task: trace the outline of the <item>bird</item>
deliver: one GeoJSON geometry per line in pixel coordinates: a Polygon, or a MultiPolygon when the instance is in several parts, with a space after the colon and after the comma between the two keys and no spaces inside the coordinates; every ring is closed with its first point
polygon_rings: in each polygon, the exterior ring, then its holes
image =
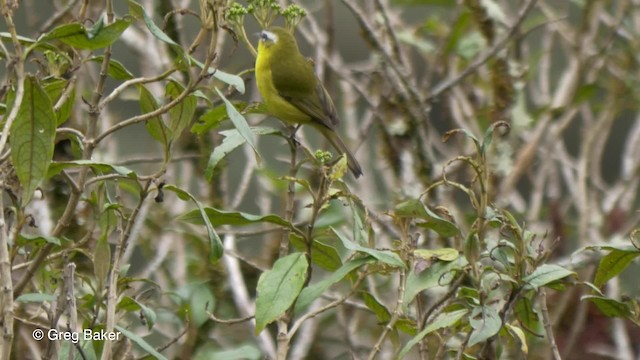
{"type": "Polygon", "coordinates": [[[286,29],[281,27],[271,27],[260,32],[255,68],[256,83],[268,112],[286,123],[299,126],[306,124],[311,125],[321,133],[339,153],[346,155],[348,168],[356,179],[362,175],[362,168],[351,152],[337,133],[340,121],[331,97],[315,73],[312,62],[303,56],[300,51],[294,35],[286,29]]]}

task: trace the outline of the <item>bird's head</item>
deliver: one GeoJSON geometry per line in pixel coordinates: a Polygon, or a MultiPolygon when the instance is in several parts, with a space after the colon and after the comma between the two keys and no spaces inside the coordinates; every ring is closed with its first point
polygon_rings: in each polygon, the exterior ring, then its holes
{"type": "Polygon", "coordinates": [[[271,28],[264,30],[259,33],[259,39],[258,52],[277,53],[286,53],[290,51],[297,51],[298,47],[294,37],[287,29],[280,27],[271,27],[271,28]]]}

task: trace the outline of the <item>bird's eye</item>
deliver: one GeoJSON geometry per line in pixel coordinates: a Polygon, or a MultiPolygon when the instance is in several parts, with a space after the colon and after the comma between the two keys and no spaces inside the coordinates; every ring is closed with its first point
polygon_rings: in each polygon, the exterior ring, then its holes
{"type": "Polygon", "coordinates": [[[260,37],[261,41],[270,42],[274,42],[274,44],[277,40],[277,36],[273,33],[265,30],[260,33],[260,37]]]}

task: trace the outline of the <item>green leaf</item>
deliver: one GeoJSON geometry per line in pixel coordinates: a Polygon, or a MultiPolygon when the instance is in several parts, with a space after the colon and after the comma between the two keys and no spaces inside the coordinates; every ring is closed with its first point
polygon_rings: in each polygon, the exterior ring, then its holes
{"type": "MultiPolygon", "coordinates": [[[[267,215],[255,215],[242,212],[220,210],[215,208],[207,207],[204,210],[204,215],[213,226],[225,225],[242,226],[260,223],[270,223],[282,226],[286,228],[292,229],[293,225],[287,221],[276,215],[271,214],[267,215]]],[[[198,224],[202,224],[202,217],[199,210],[193,210],[182,215],[178,218],[179,220],[198,224]]]]}
{"type": "Polygon", "coordinates": [[[439,261],[435,262],[428,268],[418,273],[413,270],[408,273],[406,284],[406,290],[404,294],[404,304],[408,304],[413,301],[415,296],[422,291],[438,286],[446,286],[455,278],[456,271],[461,269],[467,265],[467,261],[464,257],[460,256],[454,261],[447,262],[443,261],[439,261]]]}
{"type": "Polygon", "coordinates": [[[633,312],[627,304],[615,300],[610,298],[599,296],[589,295],[581,296],[581,300],[587,300],[593,302],[599,310],[601,312],[608,317],[622,317],[624,318],[632,316],[633,312]]]}
{"type": "Polygon", "coordinates": [[[15,301],[18,302],[24,303],[33,302],[38,303],[51,302],[55,300],[56,296],[52,294],[36,293],[27,293],[19,296],[15,301]]]}
{"type": "Polygon", "coordinates": [[[344,247],[350,250],[359,252],[367,254],[375,258],[379,261],[387,264],[393,266],[397,267],[406,268],[406,266],[402,259],[395,253],[390,251],[384,250],[377,250],[361,246],[353,242],[348,239],[338,231],[331,227],[331,231],[335,234],[342,243],[344,247]]]}
{"type": "Polygon", "coordinates": [[[481,342],[485,341],[498,333],[502,326],[502,322],[498,313],[495,309],[489,306],[478,306],[473,309],[469,319],[469,322],[473,330],[469,340],[468,346],[470,347],[481,342]]]}
{"type": "MultiPolygon", "coordinates": [[[[197,123],[192,126],[191,132],[200,135],[212,129],[216,128],[225,120],[229,119],[226,109],[226,104],[222,104],[209,110],[199,118],[197,123]]],[[[267,114],[266,106],[262,103],[249,103],[241,101],[231,101],[234,107],[243,115],[250,114],[267,114]]],[[[255,131],[256,127],[251,129],[255,131]]]]}
{"type": "MultiPolygon", "coordinates": [[[[242,78],[236,75],[230,74],[218,69],[209,68],[207,71],[209,75],[211,75],[217,79],[223,82],[236,88],[237,91],[244,94],[245,90],[244,82],[242,78]]],[[[187,56],[191,64],[194,64],[201,69],[204,69],[204,64],[201,62],[190,56],[187,56]]]]}
{"type": "Polygon", "coordinates": [[[536,290],[540,287],[544,286],[554,281],[559,280],[563,278],[571,275],[575,275],[575,273],[562,267],[558,265],[550,264],[543,264],[537,268],[529,275],[523,278],[523,282],[532,287],[536,290]]]}
{"type": "MultiPolygon", "coordinates": [[[[52,105],[56,104],[61,97],[66,87],[70,85],[69,81],[64,80],[60,79],[51,79],[44,84],[44,89],[47,93],[51,101],[52,105]]],[[[75,100],[75,89],[76,88],[72,89],[67,98],[60,108],[56,114],[56,126],[58,126],[66,121],[70,117],[73,107],[75,100]]]]}
{"type": "MultiPolygon", "coordinates": [[[[521,324],[527,329],[534,332],[542,329],[540,321],[540,317],[536,310],[533,306],[532,300],[526,296],[521,298],[516,302],[515,307],[515,313],[516,317],[521,324]]],[[[539,336],[544,336],[540,334],[539,336]]]]}
{"type": "Polygon", "coordinates": [[[444,219],[431,211],[428,207],[424,205],[421,201],[413,199],[414,200],[407,200],[395,206],[395,214],[400,217],[419,218],[426,221],[425,222],[417,224],[430,229],[444,237],[449,237],[458,235],[460,231],[454,223],[444,219]]]}
{"type": "MultiPolygon", "coordinates": [[[[109,61],[108,76],[116,80],[124,81],[129,80],[134,78],[134,75],[128,70],[126,68],[122,63],[114,59],[110,58],[109,61]]],[[[102,63],[104,56],[100,55],[101,56],[95,56],[88,59],[85,61],[90,61],[98,63],[102,63]]]]}
{"type": "Polygon", "coordinates": [[[256,323],[255,334],[259,334],[267,325],[281,316],[293,303],[300,293],[306,279],[308,264],[305,253],[294,253],[279,259],[275,262],[272,269],[264,272],[259,279],[257,287],[257,293],[255,319],[256,323]]]}
{"type": "Polygon", "coordinates": [[[230,74],[218,69],[210,69],[210,73],[212,73],[215,78],[223,82],[236,88],[236,90],[242,94],[246,93],[245,92],[245,87],[244,82],[242,78],[236,75],[230,74]]]}
{"type": "MultiPolygon", "coordinates": [[[[219,162],[231,152],[238,147],[242,145],[246,142],[246,138],[242,136],[236,128],[232,130],[222,131],[219,133],[224,136],[224,138],[221,144],[217,146],[211,154],[205,172],[205,177],[209,182],[213,177],[214,171],[219,162]]],[[[270,134],[281,135],[281,131],[271,128],[264,128],[253,128],[252,131],[258,135],[268,135],[270,134]]]]}
{"type": "MultiPolygon", "coordinates": [[[[93,259],[94,274],[98,282],[98,288],[102,288],[106,284],[111,263],[111,249],[108,240],[108,236],[111,231],[107,229],[103,229],[104,233],[99,237],[94,250],[93,259]]],[[[104,216],[110,216],[108,211],[102,214],[104,216]]]]}
{"type": "Polygon", "coordinates": [[[150,308],[144,304],[133,298],[128,296],[124,296],[118,303],[117,306],[117,310],[124,310],[130,312],[137,311],[141,311],[146,323],[148,330],[151,330],[156,322],[157,316],[154,310],[150,308]]]}
{"type": "Polygon", "coordinates": [[[61,246],[61,242],[59,238],[56,237],[40,235],[26,234],[18,234],[18,239],[17,241],[18,245],[24,245],[27,243],[40,242],[52,244],[59,246],[61,246]]]}
{"type": "Polygon", "coordinates": [[[195,287],[189,299],[191,309],[190,313],[193,324],[197,329],[209,320],[209,315],[207,309],[213,309],[215,306],[215,299],[208,282],[205,282],[199,286],[195,287]]]}
{"type": "Polygon", "coordinates": [[[442,261],[452,261],[457,259],[460,255],[459,250],[452,248],[441,248],[439,249],[418,249],[413,252],[415,256],[427,260],[431,260],[436,259],[442,261]]]}
{"type": "Polygon", "coordinates": [[[16,118],[11,126],[10,137],[11,159],[22,188],[22,206],[26,205],[31,201],[34,191],[45,177],[53,155],[56,126],[56,119],[49,96],[41,87],[34,76],[26,76],[24,83],[24,95],[16,118]]]}
{"type": "MultiPolygon", "coordinates": [[[[179,103],[169,110],[169,129],[173,139],[178,138],[193,119],[195,113],[197,102],[195,95],[188,95],[179,103]]],[[[184,87],[174,80],[170,80],[166,87],[166,96],[172,100],[176,98],[184,91],[184,87]]]]}
{"type": "Polygon", "coordinates": [[[633,260],[640,255],[640,250],[636,250],[624,251],[615,249],[601,259],[595,276],[594,283],[595,286],[600,287],[606,283],[607,281],[616,276],[626,269],[633,260]]]}
{"type": "MultiPolygon", "coordinates": [[[[136,2],[132,0],[128,0],[129,10],[130,14],[137,19],[142,19],[144,22],[148,30],[159,40],[167,44],[177,53],[180,58],[184,58],[184,51],[180,45],[173,40],[159,28],[147,14],[145,11],[143,6],[136,2]]],[[[186,59],[182,60],[186,63],[186,59]]]]}
{"type": "Polygon", "coordinates": [[[221,239],[216,232],[204,207],[201,202],[196,199],[193,195],[173,185],[166,185],[162,188],[176,193],[181,200],[186,201],[190,200],[194,202],[198,209],[196,210],[203,222],[207,231],[209,243],[210,243],[210,252],[209,259],[211,263],[215,264],[223,256],[223,248],[221,239]]]}
{"type": "Polygon", "coordinates": [[[382,304],[371,294],[365,291],[361,292],[365,304],[369,310],[371,310],[375,315],[378,323],[383,324],[387,323],[391,319],[391,315],[388,309],[382,304]]]}
{"type": "Polygon", "coordinates": [[[147,342],[141,337],[135,334],[120,326],[115,325],[115,329],[121,333],[128,338],[142,349],[148,353],[153,356],[158,360],[169,360],[161,354],[157,351],[156,351],[154,347],[147,342]]]}
{"type": "MultiPolygon", "coordinates": [[[[222,105],[214,107],[205,112],[191,128],[191,132],[198,135],[202,135],[203,134],[211,129],[217,128],[224,120],[229,119],[226,110],[226,104],[222,104],[222,105]]],[[[233,104],[241,113],[248,103],[234,101],[233,104]]]]}
{"type": "Polygon", "coordinates": [[[47,173],[47,178],[57,175],[65,169],[88,166],[98,172],[107,174],[110,173],[116,173],[133,179],[137,179],[137,174],[132,170],[125,167],[106,163],[87,160],[72,160],[74,161],[56,162],[50,163],[47,173]]]}
{"type": "Polygon", "coordinates": [[[129,19],[119,19],[104,27],[98,23],[92,28],[87,30],[82,24],[78,23],[64,24],[57,27],[39,38],[38,42],[45,42],[53,40],[59,40],[68,45],[77,49],[88,50],[93,50],[103,48],[110,45],[118,39],[122,33],[127,29],[130,24],[129,19]]]}
{"type": "MultiPolygon", "coordinates": [[[[44,50],[42,51],[49,50],[58,53],[61,51],[51,44],[43,43],[39,43],[37,40],[19,35],[17,35],[17,39],[20,44],[29,46],[26,50],[27,55],[31,50],[35,49],[44,50]]],[[[0,41],[10,42],[13,41],[13,37],[11,33],[5,32],[0,32],[0,41]]]]}
{"type": "Polygon", "coordinates": [[[420,342],[425,336],[434,331],[444,328],[450,327],[454,325],[468,313],[468,309],[463,309],[439,314],[433,321],[408,342],[403,348],[398,355],[397,359],[403,359],[411,349],[414,346],[420,342]]]}
{"type": "Polygon", "coordinates": [[[233,105],[224,95],[218,88],[215,88],[216,91],[225,104],[228,116],[231,121],[240,134],[253,149],[256,155],[256,157],[260,162],[260,156],[257,150],[254,138],[254,135],[245,118],[233,105]]]}
{"type": "MultiPolygon", "coordinates": [[[[312,263],[317,265],[326,270],[332,272],[342,266],[342,262],[339,253],[335,247],[325,244],[316,239],[312,243],[311,255],[312,257],[312,263]]],[[[304,238],[295,232],[290,232],[289,237],[290,243],[299,251],[305,251],[307,247],[304,238]]]]}
{"type": "MultiPolygon", "coordinates": [[[[173,137],[171,130],[166,125],[161,116],[157,115],[147,120],[145,125],[150,135],[155,139],[162,144],[166,154],[167,156],[170,143],[173,137]]],[[[148,89],[144,85],[138,86],[140,94],[140,107],[143,114],[151,113],[159,108],[158,102],[148,89]]]]}
{"type": "Polygon", "coordinates": [[[321,295],[334,284],[342,280],[343,278],[356,269],[368,263],[374,263],[374,258],[368,256],[355,259],[348,262],[324,279],[313,284],[303,289],[299,296],[295,306],[295,312],[299,313],[321,295]]]}

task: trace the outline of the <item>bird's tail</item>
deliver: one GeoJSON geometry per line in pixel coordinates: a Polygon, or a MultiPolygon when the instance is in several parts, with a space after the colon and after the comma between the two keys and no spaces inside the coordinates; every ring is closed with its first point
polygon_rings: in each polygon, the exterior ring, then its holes
{"type": "Polygon", "coordinates": [[[337,151],[341,153],[346,155],[347,159],[347,164],[354,177],[357,178],[362,175],[362,170],[360,165],[353,155],[349,149],[344,143],[338,134],[334,131],[328,128],[321,128],[320,130],[327,139],[337,151]]]}

